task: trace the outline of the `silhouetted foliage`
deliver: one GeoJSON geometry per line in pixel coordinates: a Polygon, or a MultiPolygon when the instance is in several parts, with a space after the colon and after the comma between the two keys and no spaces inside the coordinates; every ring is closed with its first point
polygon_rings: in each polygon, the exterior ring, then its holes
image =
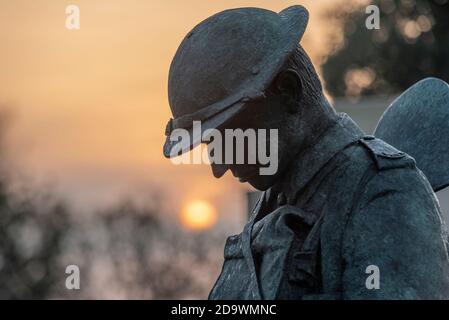
{"type": "Polygon", "coordinates": [[[342,46],[335,54],[331,55],[323,66],[323,73],[327,89],[333,96],[355,96],[381,93],[385,94],[401,92],[417,81],[425,77],[435,76],[449,82],[449,0],[375,0],[370,3],[378,6],[380,10],[380,30],[368,30],[365,25],[365,21],[369,15],[365,13],[365,7],[356,9],[334,8],[329,12],[329,20],[333,23],[342,23],[344,27],[344,42],[342,46]]]}
{"type": "Polygon", "coordinates": [[[58,258],[61,253],[61,244],[65,231],[69,226],[68,216],[63,206],[55,206],[45,213],[39,212],[31,203],[23,202],[19,208],[12,208],[9,204],[2,186],[0,190],[1,195],[0,206],[0,295],[0,299],[36,299],[48,296],[56,282],[64,277],[64,270],[59,267],[58,258]]]}
{"type": "Polygon", "coordinates": [[[128,202],[106,211],[78,217],[60,204],[50,205],[43,211],[30,200],[11,201],[5,190],[0,187],[0,299],[91,298],[131,298],[154,299],[193,298],[206,298],[222,259],[222,248],[223,238],[207,234],[185,233],[176,224],[161,221],[152,209],[141,209],[128,202]],[[74,263],[80,268],[81,282],[81,290],[67,290],[65,286],[65,267],[74,263]]]}

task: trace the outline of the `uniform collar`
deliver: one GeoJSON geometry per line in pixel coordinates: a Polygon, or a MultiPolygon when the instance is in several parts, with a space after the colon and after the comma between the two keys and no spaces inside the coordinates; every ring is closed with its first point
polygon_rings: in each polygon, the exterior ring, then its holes
{"type": "Polygon", "coordinates": [[[340,151],[348,145],[358,140],[364,136],[364,133],[352,119],[346,114],[340,113],[335,124],[328,129],[315,144],[310,146],[299,154],[292,164],[286,175],[277,183],[267,191],[266,198],[270,198],[274,196],[278,196],[278,201],[285,201],[289,204],[293,204],[296,200],[296,196],[319,171],[328,162],[340,151]]]}

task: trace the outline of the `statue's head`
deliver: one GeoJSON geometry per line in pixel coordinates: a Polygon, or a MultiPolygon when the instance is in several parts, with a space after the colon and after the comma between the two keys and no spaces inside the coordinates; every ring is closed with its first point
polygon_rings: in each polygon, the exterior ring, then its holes
{"type": "Polygon", "coordinates": [[[306,9],[300,6],[294,6],[277,13],[267,10],[255,8],[232,9],[216,14],[197,25],[183,40],[171,64],[168,89],[170,105],[174,119],[170,119],[166,132],[167,138],[164,148],[164,156],[174,157],[203,142],[207,144],[212,170],[215,177],[220,178],[228,169],[242,182],[247,182],[260,190],[265,190],[275,183],[283,173],[295,155],[310,143],[315,132],[327,124],[322,120],[325,101],[319,79],[308,56],[299,44],[307,23],[308,15],[306,9]]]}

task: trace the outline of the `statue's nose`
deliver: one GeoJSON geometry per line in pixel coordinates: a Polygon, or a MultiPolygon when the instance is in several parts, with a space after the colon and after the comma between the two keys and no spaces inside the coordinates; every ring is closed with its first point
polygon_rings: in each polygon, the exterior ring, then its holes
{"type": "Polygon", "coordinates": [[[215,178],[219,178],[222,177],[229,168],[228,165],[224,164],[218,164],[212,163],[211,166],[213,174],[215,178]]]}

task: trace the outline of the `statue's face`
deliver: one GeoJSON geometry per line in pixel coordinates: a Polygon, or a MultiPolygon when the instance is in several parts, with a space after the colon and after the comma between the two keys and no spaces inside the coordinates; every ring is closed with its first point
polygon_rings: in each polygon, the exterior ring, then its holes
{"type": "MultiPolygon", "coordinates": [[[[244,145],[244,163],[238,165],[236,162],[237,149],[242,150],[242,146],[237,145],[237,140],[233,139],[233,148],[232,152],[234,159],[233,163],[222,164],[212,163],[211,165],[214,176],[220,178],[228,170],[232,172],[233,176],[243,183],[247,182],[257,189],[261,190],[265,190],[272,186],[277,181],[296,152],[292,149],[290,136],[292,135],[293,124],[295,117],[285,111],[285,107],[282,102],[278,97],[273,96],[260,101],[251,103],[237,116],[223,125],[220,131],[224,138],[226,134],[226,129],[240,129],[244,131],[249,129],[254,131],[256,139],[251,142],[257,146],[265,142],[266,148],[262,152],[257,147],[256,157],[256,161],[249,161],[250,147],[246,141],[244,145]],[[263,158],[258,157],[260,151],[262,154],[263,158]],[[259,134],[265,130],[265,135],[259,134]]],[[[223,144],[222,152],[224,160],[228,146],[223,144]]]]}

